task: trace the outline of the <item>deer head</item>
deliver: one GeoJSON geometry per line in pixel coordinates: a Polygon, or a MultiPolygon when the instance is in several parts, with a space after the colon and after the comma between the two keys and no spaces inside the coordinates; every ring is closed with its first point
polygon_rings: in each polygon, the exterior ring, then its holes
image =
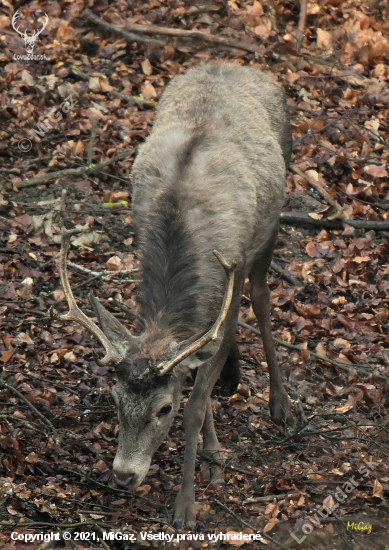
{"type": "Polygon", "coordinates": [[[80,231],[62,229],[62,242],[59,265],[59,270],[62,284],[69,307],[69,312],[61,316],[61,320],[78,322],[100,341],[105,350],[104,359],[96,359],[99,364],[115,366],[117,379],[112,394],[118,410],[120,427],[118,449],[113,466],[114,476],[116,483],[129,489],[134,489],[141,484],[148,471],[153,455],[166,436],[180,405],[182,389],[191,370],[200,366],[204,361],[212,358],[220,345],[219,333],[228,313],[233,294],[235,261],[230,266],[219,252],[213,251],[224,268],[227,278],[227,282],[222,306],[218,317],[209,331],[189,341],[179,342],[168,338],[154,327],[149,327],[142,336],[134,336],[94,297],[89,295],[90,304],[98,319],[99,327],[79,309],[73,296],[67,274],[66,265],[71,236],[80,231]],[[160,350],[156,355],[155,349],[160,350]]]}
{"type": "Polygon", "coordinates": [[[20,16],[20,10],[18,9],[14,14],[12,20],[12,25],[16,32],[17,32],[21,35],[25,42],[26,49],[29,54],[33,52],[36,40],[42,32],[46,26],[49,19],[47,15],[48,14],[44,14],[45,18],[45,21],[41,29],[35,30],[32,36],[27,35],[27,31],[20,31],[19,27],[16,26],[17,20],[20,16]]]}

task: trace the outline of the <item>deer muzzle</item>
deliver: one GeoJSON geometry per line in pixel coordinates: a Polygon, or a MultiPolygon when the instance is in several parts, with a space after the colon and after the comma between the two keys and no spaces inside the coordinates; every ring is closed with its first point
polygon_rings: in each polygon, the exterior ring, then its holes
{"type": "Polygon", "coordinates": [[[146,476],[150,466],[151,460],[144,459],[137,461],[130,461],[121,459],[118,455],[115,458],[113,465],[113,477],[115,482],[118,487],[133,491],[141,484],[146,476]]]}

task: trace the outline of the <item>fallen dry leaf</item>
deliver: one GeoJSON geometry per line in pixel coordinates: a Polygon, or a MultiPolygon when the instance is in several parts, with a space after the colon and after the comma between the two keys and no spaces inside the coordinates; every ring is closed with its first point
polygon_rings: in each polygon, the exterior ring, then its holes
{"type": "Polygon", "coordinates": [[[383,488],[382,484],[377,480],[379,479],[375,479],[374,483],[373,492],[373,496],[382,499],[383,501],[385,497],[384,496],[383,488]]]}
{"type": "Polygon", "coordinates": [[[385,169],[383,165],[368,165],[363,168],[365,172],[373,177],[381,178],[388,177],[388,173],[386,169],[385,169]]]}
{"type": "Polygon", "coordinates": [[[279,521],[277,518],[274,517],[269,520],[269,521],[265,526],[263,530],[266,533],[271,531],[279,521]]]}

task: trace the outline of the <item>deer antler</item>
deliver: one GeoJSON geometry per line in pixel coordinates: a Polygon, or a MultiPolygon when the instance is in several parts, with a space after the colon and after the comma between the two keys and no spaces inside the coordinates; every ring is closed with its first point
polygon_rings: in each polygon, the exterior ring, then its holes
{"type": "Polygon", "coordinates": [[[46,13],[44,15],[46,19],[44,25],[43,23],[43,27],[40,30],[36,31],[34,31],[34,33],[33,37],[35,38],[41,34],[45,28],[48,22],[49,18],[46,13]]]}
{"type": "Polygon", "coordinates": [[[17,29],[16,27],[16,21],[20,16],[20,9],[18,9],[14,14],[12,20],[12,25],[16,32],[17,32],[24,37],[26,33],[26,31],[23,32],[19,30],[19,26],[17,29]]]}
{"type": "Polygon", "coordinates": [[[15,31],[25,38],[35,39],[35,38],[41,34],[47,25],[49,18],[47,14],[46,13],[44,14],[45,18],[45,22],[40,30],[35,30],[32,36],[30,38],[27,34],[27,30],[23,31],[23,32],[19,30],[19,27],[16,27],[16,21],[20,16],[20,9],[18,9],[14,14],[12,20],[12,25],[15,31]]]}
{"type": "Polygon", "coordinates": [[[228,264],[224,257],[216,250],[212,251],[223,267],[227,277],[227,282],[223,302],[219,315],[211,329],[201,337],[191,344],[172,360],[166,363],[162,363],[156,368],[160,369],[157,376],[162,376],[171,370],[175,366],[192,354],[202,348],[211,341],[216,341],[220,329],[227,316],[232,299],[234,282],[234,271],[237,263],[234,261],[230,264],[228,264]]]}
{"type": "Polygon", "coordinates": [[[102,365],[115,364],[119,363],[122,358],[115,350],[106,336],[98,326],[81,311],[77,305],[69,283],[66,266],[68,253],[70,246],[70,237],[81,232],[77,229],[73,230],[68,230],[63,227],[61,233],[62,238],[59,265],[59,271],[62,285],[69,308],[69,312],[60,316],[60,319],[64,321],[75,321],[85,328],[100,341],[106,352],[105,356],[100,362],[102,365]]]}

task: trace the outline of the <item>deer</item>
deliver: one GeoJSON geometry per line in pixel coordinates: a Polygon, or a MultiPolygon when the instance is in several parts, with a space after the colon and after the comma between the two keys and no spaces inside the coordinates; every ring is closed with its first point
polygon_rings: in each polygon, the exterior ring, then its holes
{"type": "Polygon", "coordinates": [[[290,402],[282,381],[271,332],[270,303],[267,275],[278,234],[279,217],[284,201],[287,168],[290,160],[292,140],[285,92],[272,78],[256,68],[224,62],[214,62],[194,67],[171,80],[161,97],[150,135],[140,147],[132,168],[132,196],[133,220],[142,275],[137,302],[144,329],[141,335],[134,335],[93,296],[88,297],[98,325],[78,308],[68,280],[66,265],[73,230],[63,229],[59,266],[60,277],[69,308],[61,320],[77,322],[93,334],[105,349],[105,355],[98,364],[114,366],[117,381],[112,391],[119,418],[118,450],[113,463],[113,478],[119,487],[134,491],[147,475],[153,455],[166,437],[180,406],[183,391],[194,372],[195,379],[182,415],[186,442],[181,486],[175,501],[174,525],[179,529],[186,525],[193,529],[196,525],[194,480],[197,449],[200,433],[203,437],[203,452],[213,459],[202,465],[202,479],[217,480],[222,476],[221,449],[214,426],[211,393],[219,377],[223,394],[234,394],[240,380],[239,351],[235,336],[243,284],[249,277],[251,301],[261,334],[270,378],[269,404],[272,422],[285,429],[291,421],[290,402]]]}

